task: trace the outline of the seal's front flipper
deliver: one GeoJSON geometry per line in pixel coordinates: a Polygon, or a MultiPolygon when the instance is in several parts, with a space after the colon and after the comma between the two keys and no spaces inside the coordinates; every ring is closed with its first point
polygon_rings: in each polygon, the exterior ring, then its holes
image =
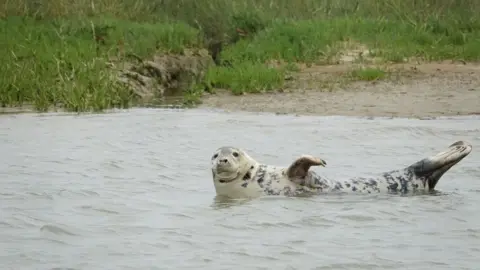
{"type": "Polygon", "coordinates": [[[286,173],[287,176],[290,180],[299,184],[302,183],[307,175],[309,170],[311,166],[321,166],[325,167],[326,166],[326,162],[322,159],[318,158],[308,155],[302,155],[302,156],[298,158],[287,168],[286,173]]]}

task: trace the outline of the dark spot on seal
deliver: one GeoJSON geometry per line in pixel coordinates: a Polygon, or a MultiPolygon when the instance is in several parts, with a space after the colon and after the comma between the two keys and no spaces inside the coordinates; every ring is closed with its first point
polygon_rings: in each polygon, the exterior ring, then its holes
{"type": "Polygon", "coordinates": [[[413,185],[415,189],[418,189],[419,185],[417,184],[415,184],[413,185]]]}
{"type": "Polygon", "coordinates": [[[398,183],[393,183],[391,184],[390,184],[388,188],[393,191],[397,191],[398,185],[398,183]]]}
{"type": "Polygon", "coordinates": [[[370,185],[377,185],[377,181],[376,181],[372,179],[370,179],[370,185]]]}
{"type": "Polygon", "coordinates": [[[248,186],[248,182],[246,182],[241,185],[241,186],[245,188],[248,186]]]}
{"type": "Polygon", "coordinates": [[[354,185],[352,188],[352,192],[353,190],[354,192],[358,190],[357,189],[354,185]]]}
{"type": "Polygon", "coordinates": [[[254,168],[253,164],[250,168],[250,169],[254,169],[254,168]]]}
{"type": "Polygon", "coordinates": [[[264,187],[262,183],[264,182],[266,173],[266,165],[260,165],[256,174],[255,177],[256,181],[262,189],[264,187]]]}
{"type": "Polygon", "coordinates": [[[347,188],[350,188],[351,185],[348,183],[345,184],[347,188]]]}
{"type": "Polygon", "coordinates": [[[406,193],[408,189],[407,183],[406,179],[401,176],[398,176],[397,179],[400,183],[401,188],[401,192],[406,193]]]}
{"type": "Polygon", "coordinates": [[[244,175],[243,180],[249,180],[251,178],[251,174],[252,173],[248,172],[244,175]]]}
{"type": "Polygon", "coordinates": [[[336,190],[340,190],[344,188],[343,187],[342,184],[337,182],[335,185],[334,189],[336,190]]]}
{"type": "Polygon", "coordinates": [[[275,190],[270,188],[266,188],[268,189],[265,189],[265,193],[269,195],[280,195],[280,191],[279,190],[275,190]]]}

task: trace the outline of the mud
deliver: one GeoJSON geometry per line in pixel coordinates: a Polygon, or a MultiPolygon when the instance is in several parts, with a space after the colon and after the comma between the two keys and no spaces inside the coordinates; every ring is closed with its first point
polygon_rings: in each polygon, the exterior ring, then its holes
{"type": "Polygon", "coordinates": [[[216,94],[206,94],[200,107],[205,108],[217,108],[233,111],[241,110],[259,112],[272,112],[282,114],[317,115],[372,116],[409,117],[416,117],[420,118],[442,116],[480,114],[480,64],[444,62],[442,63],[396,64],[381,67],[389,71],[389,77],[380,81],[352,81],[345,78],[345,74],[355,66],[351,65],[339,65],[308,67],[303,67],[301,71],[294,75],[292,80],[285,89],[271,93],[255,94],[248,94],[240,96],[233,96],[227,91],[218,90],[216,94]]]}
{"type": "Polygon", "coordinates": [[[183,54],[164,54],[156,55],[150,59],[146,60],[138,59],[138,63],[122,63],[122,68],[117,68],[118,76],[119,80],[127,85],[138,98],[148,101],[157,98],[161,98],[171,95],[175,95],[183,89],[187,89],[196,82],[202,81],[209,66],[213,64],[213,61],[207,50],[200,49],[198,50],[184,50],[183,54]]]}

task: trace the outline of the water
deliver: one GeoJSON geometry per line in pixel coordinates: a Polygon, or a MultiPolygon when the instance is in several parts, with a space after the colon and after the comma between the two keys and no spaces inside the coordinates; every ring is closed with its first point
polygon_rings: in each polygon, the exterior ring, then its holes
{"type": "Polygon", "coordinates": [[[230,113],[196,110],[183,111],[144,109],[96,115],[36,114],[4,115],[0,117],[0,216],[0,269],[323,269],[478,269],[480,249],[480,171],[478,154],[480,142],[480,117],[449,118],[433,120],[277,116],[268,114],[230,113]],[[474,145],[473,152],[444,175],[437,187],[442,192],[436,196],[416,196],[412,197],[363,195],[337,195],[300,198],[266,198],[242,202],[216,202],[209,164],[211,154],[220,145],[235,145],[243,148],[260,161],[279,165],[288,164],[297,156],[304,153],[318,155],[327,161],[327,168],[314,168],[330,177],[350,177],[403,167],[429,155],[442,151],[455,140],[468,140],[474,145]]]}

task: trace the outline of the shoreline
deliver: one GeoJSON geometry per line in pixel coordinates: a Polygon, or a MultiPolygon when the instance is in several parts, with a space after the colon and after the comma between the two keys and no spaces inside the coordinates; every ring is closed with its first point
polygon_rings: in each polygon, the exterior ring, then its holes
{"type": "MultiPolygon", "coordinates": [[[[375,65],[363,64],[363,67],[379,67],[389,72],[389,76],[383,79],[362,81],[358,79],[349,80],[344,77],[350,70],[358,68],[358,64],[346,63],[341,64],[304,67],[290,75],[291,79],[283,90],[260,93],[248,93],[241,95],[234,95],[230,90],[218,89],[212,94],[205,92],[201,98],[201,104],[192,107],[196,109],[218,109],[230,112],[261,112],[281,114],[324,116],[383,117],[426,119],[438,117],[480,115],[480,63],[471,63],[447,61],[440,62],[391,64],[379,64],[375,65]]],[[[40,113],[31,105],[25,105],[21,107],[12,107],[0,108],[0,114],[40,113]]],[[[163,104],[150,106],[137,105],[130,108],[143,108],[147,107],[162,108],[189,108],[176,104],[163,104]]],[[[43,113],[69,112],[63,109],[52,107],[43,113]]],[[[81,114],[94,112],[78,112],[81,114]]]]}
{"type": "Polygon", "coordinates": [[[247,94],[236,96],[225,90],[220,90],[215,94],[205,94],[198,108],[214,108],[233,111],[267,112],[281,114],[316,115],[321,116],[337,115],[346,116],[423,118],[427,117],[450,116],[480,115],[480,65],[475,63],[464,63],[440,62],[438,63],[408,64],[397,64],[388,66],[396,71],[392,72],[390,78],[374,81],[335,81],[339,74],[347,72],[351,66],[345,65],[323,66],[311,67],[298,72],[294,85],[302,85],[303,87],[288,88],[279,93],[247,94]],[[321,80],[329,76],[334,79],[333,83],[325,87],[321,86],[326,82],[321,80]],[[315,77],[321,79],[315,83],[315,77]]]}

